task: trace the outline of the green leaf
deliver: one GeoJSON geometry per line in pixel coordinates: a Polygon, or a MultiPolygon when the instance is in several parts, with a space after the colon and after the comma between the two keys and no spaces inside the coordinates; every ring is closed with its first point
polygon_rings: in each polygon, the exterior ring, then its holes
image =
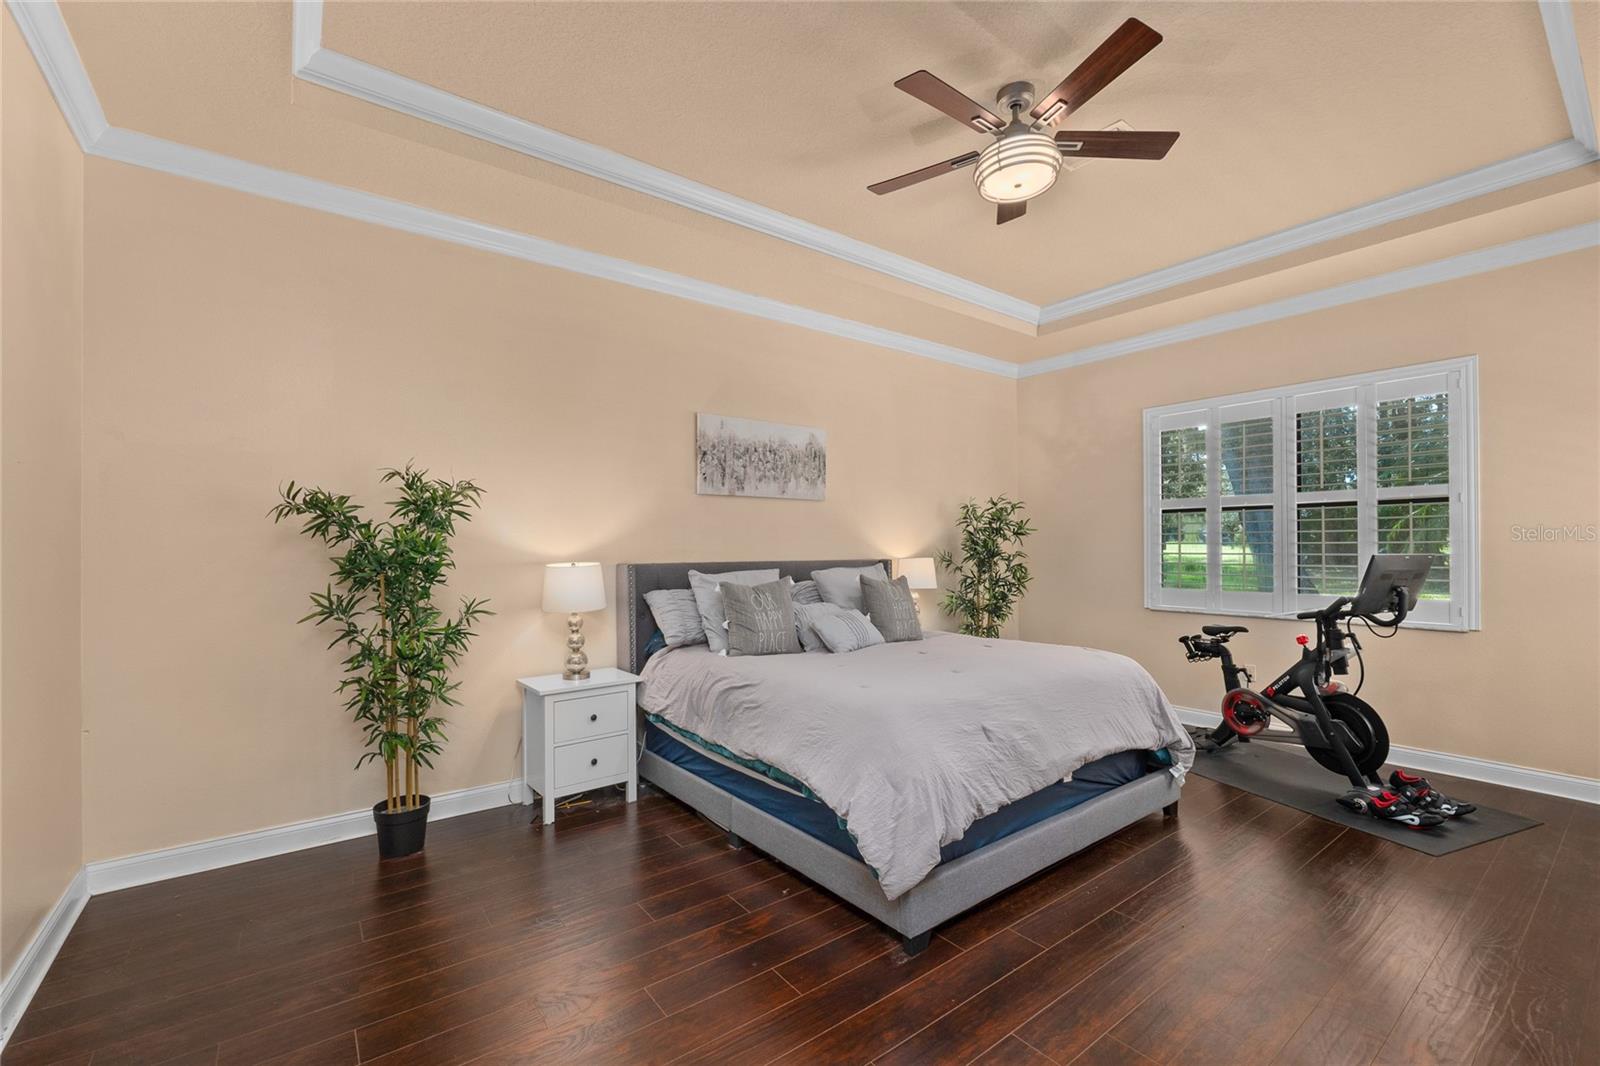
{"type": "Polygon", "coordinates": [[[328,648],[344,647],[343,676],[335,688],[344,709],[361,730],[367,750],[356,763],[358,768],[373,760],[390,763],[407,754],[431,768],[429,757],[442,751],[444,719],[428,714],[433,707],[454,704],[451,694],[460,685],[448,677],[476,634],[473,623],[494,613],[483,599],[463,597],[454,618],[447,619],[432,598],[454,566],[452,540],[459,522],[469,522],[484,493],[474,482],[433,479],[409,460],[403,467],[382,470],[379,480],[399,490],[386,521],[367,519],[351,496],[289,482],[279,488],[279,500],[268,513],[275,523],[291,517],[302,518],[301,533],[332,548],[333,575],[323,591],[310,593],[312,610],[298,621],[335,627],[328,648]],[[413,722],[415,737],[403,727],[413,722]]]}
{"type": "Polygon", "coordinates": [[[953,578],[953,587],[947,587],[941,606],[947,613],[961,619],[960,631],[989,638],[998,637],[1005,622],[1010,618],[1032,578],[1020,543],[1036,530],[1022,513],[1025,505],[1002,495],[991,498],[982,506],[969,499],[958,510],[959,556],[948,550],[936,553],[936,562],[953,578]]]}

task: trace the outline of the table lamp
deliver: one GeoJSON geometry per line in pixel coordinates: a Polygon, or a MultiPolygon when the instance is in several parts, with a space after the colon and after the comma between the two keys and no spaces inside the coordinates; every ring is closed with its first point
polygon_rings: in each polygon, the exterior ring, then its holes
{"type": "Polygon", "coordinates": [[[920,615],[920,601],[916,590],[938,588],[934,560],[929,556],[895,560],[899,576],[906,577],[908,586],[912,591],[913,602],[920,615]]]}
{"type": "Polygon", "coordinates": [[[545,613],[568,613],[567,655],[562,675],[565,680],[587,680],[590,676],[582,631],[581,613],[602,610],[606,605],[603,576],[598,562],[546,563],[542,606],[545,613]]]}

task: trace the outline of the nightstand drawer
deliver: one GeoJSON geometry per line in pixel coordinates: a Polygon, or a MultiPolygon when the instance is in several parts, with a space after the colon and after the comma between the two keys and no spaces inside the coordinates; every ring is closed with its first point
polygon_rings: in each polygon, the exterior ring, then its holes
{"type": "Polygon", "coordinates": [[[564,744],[588,738],[627,731],[629,726],[628,718],[632,705],[629,691],[618,690],[555,700],[553,731],[555,744],[564,744]]]}
{"type": "Polygon", "coordinates": [[[560,746],[554,749],[554,775],[557,788],[563,788],[576,783],[599,778],[627,776],[630,753],[629,737],[624,734],[611,737],[560,746]]]}

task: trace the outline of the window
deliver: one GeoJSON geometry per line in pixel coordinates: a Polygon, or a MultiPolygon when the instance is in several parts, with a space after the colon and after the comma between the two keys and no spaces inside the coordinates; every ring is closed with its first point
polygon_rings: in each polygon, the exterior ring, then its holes
{"type": "Polygon", "coordinates": [[[1369,557],[1376,553],[1430,554],[1435,559],[1412,621],[1423,627],[1477,629],[1475,359],[1468,358],[1145,410],[1147,607],[1251,615],[1291,615],[1355,592],[1369,557]]]}

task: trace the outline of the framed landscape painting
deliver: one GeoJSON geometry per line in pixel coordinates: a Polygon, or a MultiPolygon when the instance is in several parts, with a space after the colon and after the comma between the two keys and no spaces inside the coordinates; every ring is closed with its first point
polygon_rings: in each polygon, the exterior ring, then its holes
{"type": "Polygon", "coordinates": [[[820,429],[702,413],[696,415],[696,494],[768,497],[818,501],[824,499],[826,486],[826,433],[820,429]]]}

